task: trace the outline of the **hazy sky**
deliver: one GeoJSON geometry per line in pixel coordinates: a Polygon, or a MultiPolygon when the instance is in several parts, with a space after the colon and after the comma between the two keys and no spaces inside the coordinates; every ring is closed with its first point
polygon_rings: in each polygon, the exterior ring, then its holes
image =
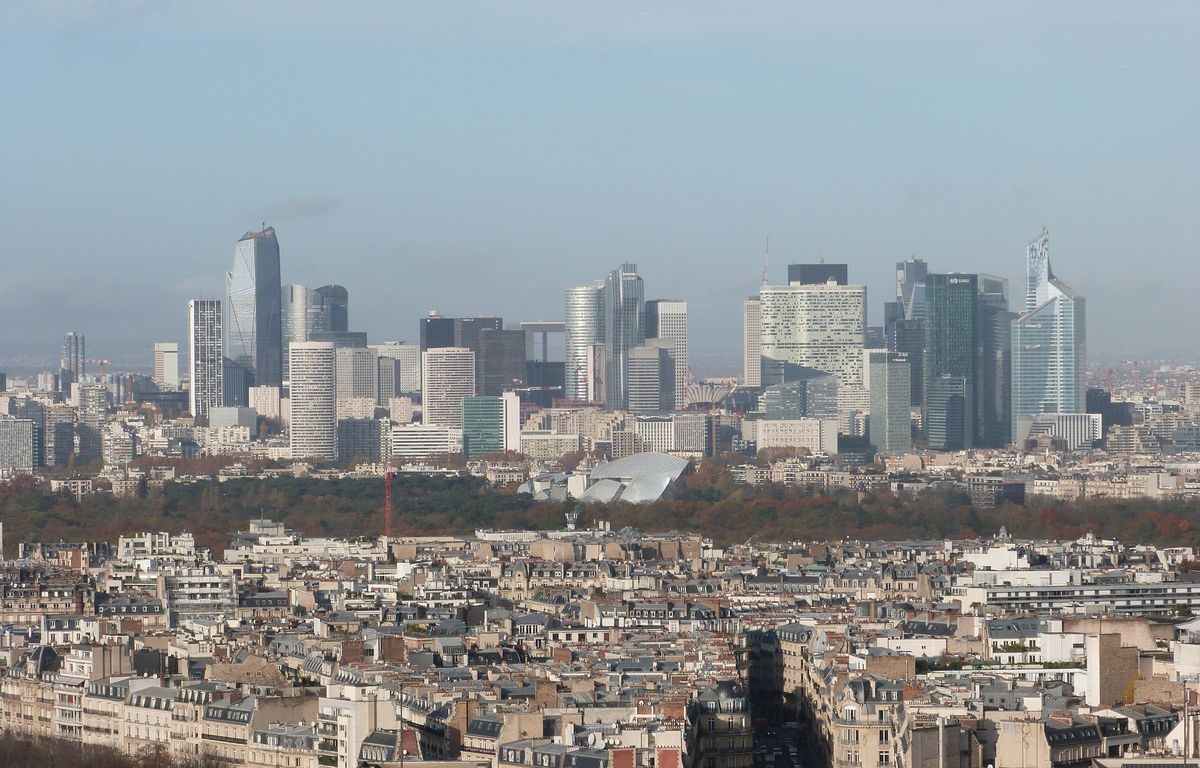
{"type": "Polygon", "coordinates": [[[351,324],[378,339],[416,339],[417,319],[432,307],[446,314],[499,314],[510,320],[562,317],[565,288],[599,279],[621,261],[635,261],[646,279],[647,295],[690,301],[693,362],[698,372],[735,371],[740,362],[741,302],[760,282],[764,241],[771,237],[771,280],[782,282],[789,261],[847,261],[853,281],[868,283],[873,324],[893,292],[893,262],[917,254],[936,271],[981,271],[1010,277],[1019,307],[1025,243],[1047,224],[1056,273],[1088,297],[1090,346],[1096,357],[1200,353],[1200,3],[1194,2],[646,3],[169,2],[165,0],[9,0],[0,5],[0,350],[35,341],[53,358],[62,331],[78,328],[96,356],[151,342],[184,337],[184,302],[191,296],[220,296],[237,237],[264,220],[278,228],[285,282],[341,283],[351,291],[351,324]]]}

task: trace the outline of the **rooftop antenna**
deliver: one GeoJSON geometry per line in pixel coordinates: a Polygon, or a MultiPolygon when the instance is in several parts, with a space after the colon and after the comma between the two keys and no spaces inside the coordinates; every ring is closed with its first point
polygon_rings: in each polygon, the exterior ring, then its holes
{"type": "Polygon", "coordinates": [[[769,237],[767,237],[764,255],[764,263],[762,275],[762,286],[766,287],[768,284],[768,274],[769,252],[769,237]]]}

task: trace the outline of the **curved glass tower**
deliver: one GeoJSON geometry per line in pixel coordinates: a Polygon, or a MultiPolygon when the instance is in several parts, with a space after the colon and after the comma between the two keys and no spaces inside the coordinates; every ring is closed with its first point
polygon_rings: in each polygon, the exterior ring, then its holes
{"type": "Polygon", "coordinates": [[[588,399],[588,372],[590,365],[589,356],[594,345],[605,342],[605,295],[602,283],[571,288],[566,291],[565,331],[565,352],[566,356],[564,393],[567,398],[582,400],[588,399]]]}
{"type": "Polygon", "coordinates": [[[257,385],[279,385],[282,380],[282,321],[279,247],[274,228],[268,227],[259,232],[248,232],[237,242],[233,268],[227,275],[225,326],[227,356],[251,370],[257,385]]]}

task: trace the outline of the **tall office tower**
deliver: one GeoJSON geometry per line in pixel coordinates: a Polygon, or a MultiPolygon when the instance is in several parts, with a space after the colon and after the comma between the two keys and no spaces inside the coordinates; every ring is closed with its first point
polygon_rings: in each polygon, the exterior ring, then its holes
{"type": "Polygon", "coordinates": [[[905,261],[896,263],[896,298],[903,308],[903,316],[907,319],[923,319],[925,308],[925,288],[928,271],[928,266],[926,262],[913,256],[905,261]]]}
{"type": "Polygon", "coordinates": [[[0,372],[0,392],[7,391],[7,376],[4,372],[0,372]]]}
{"type": "Polygon", "coordinates": [[[444,317],[436,310],[431,310],[426,317],[420,320],[420,348],[422,352],[428,349],[456,346],[459,334],[458,327],[458,320],[454,318],[444,317]]]}
{"type": "Polygon", "coordinates": [[[1041,413],[1081,413],[1086,407],[1086,299],[1055,276],[1051,268],[1048,250],[1048,233],[1044,228],[1041,235],[1029,244],[1027,251],[1027,290],[1024,310],[1012,323],[1012,440],[1021,445],[1027,436],[1034,416],[1041,413]]]}
{"type": "Polygon", "coordinates": [[[638,273],[636,264],[626,262],[609,274],[605,287],[605,341],[607,348],[607,376],[608,394],[607,401],[613,408],[626,408],[629,388],[628,366],[629,350],[643,344],[645,340],[645,314],[644,281],[638,273]]]}
{"type": "Polygon", "coordinates": [[[870,438],[877,451],[886,455],[897,455],[912,452],[910,405],[911,372],[905,354],[886,352],[871,352],[868,357],[870,401],[870,438]]]}
{"type": "Polygon", "coordinates": [[[460,347],[441,347],[425,350],[422,354],[422,386],[423,422],[428,425],[436,425],[460,428],[462,424],[462,399],[475,396],[475,355],[471,350],[460,347]]]}
{"type": "Polygon", "coordinates": [[[75,410],[69,406],[53,406],[46,411],[44,446],[44,458],[46,466],[64,466],[68,464],[74,449],[75,429],[75,410]]]}
{"type": "Polygon", "coordinates": [[[320,318],[318,322],[322,330],[337,333],[344,333],[349,331],[348,315],[348,291],[341,285],[327,285],[315,289],[312,293],[312,300],[315,305],[320,318]]]}
{"type": "Polygon", "coordinates": [[[76,450],[78,463],[86,464],[102,457],[102,433],[106,421],[109,404],[109,391],[103,384],[84,384],[79,386],[78,425],[76,433],[77,439],[77,446],[76,450]]]}
{"type": "Polygon", "coordinates": [[[675,366],[668,347],[657,344],[648,345],[631,348],[628,352],[628,380],[627,409],[635,413],[660,413],[673,411],[675,399],[675,366]]]}
{"type": "Polygon", "coordinates": [[[189,353],[188,363],[189,383],[189,411],[194,418],[207,419],[209,409],[223,406],[224,383],[223,330],[222,303],[218,300],[193,299],[188,301],[189,353]]]}
{"type": "Polygon", "coordinates": [[[674,367],[674,376],[675,388],[673,409],[683,409],[686,405],[685,389],[686,389],[689,364],[688,353],[688,315],[687,302],[680,300],[654,300],[646,302],[646,339],[657,339],[668,344],[674,367]]]}
{"type": "Polygon", "coordinates": [[[335,348],[336,372],[336,398],[368,398],[374,402],[378,402],[379,388],[378,383],[379,369],[377,352],[371,348],[335,348]]]}
{"type": "Polygon", "coordinates": [[[154,348],[154,381],[160,390],[169,391],[176,391],[179,386],[179,363],[178,359],[179,349],[177,342],[156,342],[154,348]]]}
{"type": "Polygon", "coordinates": [[[489,316],[485,317],[457,318],[456,323],[456,341],[454,346],[470,349],[478,356],[481,334],[486,330],[499,330],[503,328],[503,320],[499,317],[489,316]]]}
{"type": "Polygon", "coordinates": [[[839,388],[861,387],[863,370],[862,355],[866,316],[866,286],[829,284],[819,285],[763,286],[760,292],[760,339],[763,370],[761,385],[767,386],[787,380],[787,366],[814,368],[837,376],[839,388]]]}
{"type": "Polygon", "coordinates": [[[0,476],[12,472],[32,472],[35,468],[35,447],[34,424],[31,420],[0,416],[0,476]]]}
{"type": "Polygon", "coordinates": [[[255,382],[260,385],[279,385],[282,381],[282,319],[279,245],[273,227],[268,227],[259,232],[248,232],[237,243],[232,271],[227,273],[226,330],[227,356],[253,371],[255,382]]]}
{"type": "Polygon", "coordinates": [[[297,342],[290,346],[290,418],[289,431],[292,459],[333,460],[337,458],[336,377],[336,351],[332,342],[297,342]]]}
{"type": "Polygon", "coordinates": [[[419,345],[415,344],[392,342],[368,345],[382,358],[393,358],[399,363],[399,372],[396,384],[397,394],[406,395],[418,395],[421,390],[421,349],[419,345]]]}
{"type": "Polygon", "coordinates": [[[289,373],[288,351],[291,343],[308,341],[313,334],[328,330],[321,315],[321,306],[313,291],[300,284],[289,284],[281,288],[281,325],[283,378],[287,380],[289,373]]]}
{"type": "Polygon", "coordinates": [[[590,400],[587,372],[591,367],[591,349],[593,345],[605,343],[605,292],[602,284],[569,288],[566,293],[565,320],[565,395],[567,399],[590,400]]]}
{"type": "Polygon", "coordinates": [[[71,391],[71,384],[80,382],[82,377],[86,371],[86,359],[85,336],[74,331],[70,331],[65,335],[61,346],[60,355],[59,386],[61,392],[69,395],[71,391]]]}
{"type": "Polygon", "coordinates": [[[925,386],[925,367],[924,363],[926,338],[925,323],[923,319],[899,319],[891,326],[887,341],[888,351],[905,354],[908,362],[911,376],[910,391],[910,406],[919,407],[924,406],[925,386]]]}
{"type": "MultiPolygon", "coordinates": [[[[45,464],[46,406],[41,402],[30,398],[18,397],[7,398],[7,415],[13,418],[30,421],[33,425],[32,437],[33,441],[32,465],[34,469],[41,469],[45,464]]],[[[3,413],[4,401],[0,399],[0,413],[3,413]]]]}
{"type": "Polygon", "coordinates": [[[981,274],[978,279],[978,377],[975,397],[976,411],[976,445],[984,447],[1003,447],[1010,443],[1011,435],[1011,328],[1014,315],[1009,309],[1007,279],[981,274]]]}
{"type": "Polygon", "coordinates": [[[477,346],[474,350],[476,354],[476,374],[477,390],[479,394],[499,396],[506,391],[526,386],[526,334],[524,330],[484,328],[479,331],[477,346]]]}
{"type": "Polygon", "coordinates": [[[519,450],[520,436],[520,400],[515,392],[507,392],[499,396],[482,395],[463,399],[462,428],[464,454],[468,459],[475,458],[491,453],[519,450]]]}
{"type": "Polygon", "coordinates": [[[831,281],[843,286],[848,284],[848,264],[828,264],[823,263],[812,263],[792,264],[788,265],[788,284],[822,285],[831,281]]]}
{"type": "Polygon", "coordinates": [[[926,408],[925,417],[930,447],[941,450],[955,450],[974,446],[976,426],[974,411],[974,399],[978,392],[978,280],[975,274],[928,274],[926,286],[926,342],[925,346],[926,408]],[[961,420],[953,413],[938,413],[939,408],[955,408],[966,406],[965,416],[961,420]]]}
{"type": "Polygon", "coordinates": [[[761,339],[760,300],[758,296],[751,296],[745,300],[743,306],[744,318],[743,341],[743,384],[748,387],[756,387],[761,386],[761,372],[762,368],[761,353],[761,339]]]}

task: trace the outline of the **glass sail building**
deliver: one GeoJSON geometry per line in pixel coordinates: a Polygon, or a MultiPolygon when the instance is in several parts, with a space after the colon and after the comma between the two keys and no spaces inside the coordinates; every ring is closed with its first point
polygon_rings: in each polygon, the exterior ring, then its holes
{"type": "Polygon", "coordinates": [[[1044,230],[1027,248],[1027,287],[1024,311],[1012,322],[1012,441],[1018,445],[1024,442],[1037,415],[1049,413],[1068,414],[1084,412],[1086,407],[1086,302],[1084,297],[1054,275],[1049,259],[1048,232],[1044,230]]]}

